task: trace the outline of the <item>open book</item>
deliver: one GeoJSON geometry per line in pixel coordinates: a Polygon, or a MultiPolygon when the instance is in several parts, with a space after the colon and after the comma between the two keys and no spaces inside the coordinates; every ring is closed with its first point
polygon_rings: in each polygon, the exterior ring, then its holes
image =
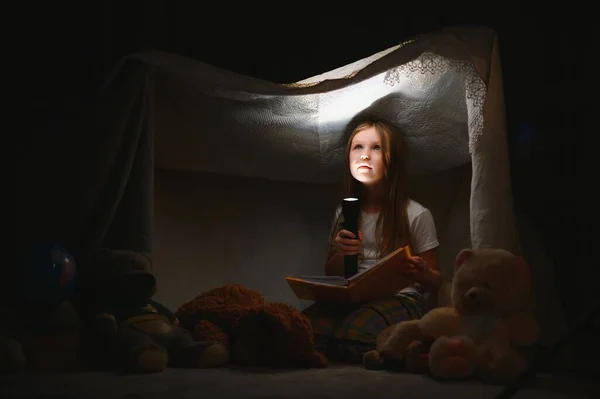
{"type": "Polygon", "coordinates": [[[287,276],[286,280],[293,291],[298,298],[307,300],[349,303],[362,303],[391,297],[400,290],[412,284],[413,280],[401,274],[399,265],[410,257],[410,250],[408,246],[399,248],[378,261],[374,266],[348,278],[337,276],[287,276]]]}

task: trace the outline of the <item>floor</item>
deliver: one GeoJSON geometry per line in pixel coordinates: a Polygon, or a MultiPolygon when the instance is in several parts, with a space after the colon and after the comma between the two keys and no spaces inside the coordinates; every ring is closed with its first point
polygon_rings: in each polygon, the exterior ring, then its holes
{"type": "MultiPolygon", "coordinates": [[[[389,398],[398,399],[455,397],[464,399],[479,398],[494,398],[500,391],[502,387],[485,385],[475,382],[440,382],[423,375],[416,375],[387,371],[369,371],[358,366],[332,365],[325,369],[293,370],[262,370],[231,367],[215,369],[192,370],[170,369],[158,374],[121,376],[105,372],[89,372],[66,374],[51,374],[25,373],[18,375],[0,375],[0,398],[62,399],[67,398],[139,399],[146,398],[251,398],[389,398]]],[[[547,399],[560,398],[585,398],[600,397],[600,385],[593,383],[579,383],[571,379],[541,376],[530,386],[519,391],[514,397],[547,399]]]]}

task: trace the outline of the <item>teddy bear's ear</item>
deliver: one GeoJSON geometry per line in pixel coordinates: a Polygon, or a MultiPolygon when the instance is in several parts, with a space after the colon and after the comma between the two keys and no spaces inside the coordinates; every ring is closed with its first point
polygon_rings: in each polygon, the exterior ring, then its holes
{"type": "Polygon", "coordinates": [[[467,261],[472,258],[475,253],[476,252],[472,249],[466,248],[468,249],[464,249],[459,252],[456,258],[455,265],[455,270],[456,270],[467,261]]]}

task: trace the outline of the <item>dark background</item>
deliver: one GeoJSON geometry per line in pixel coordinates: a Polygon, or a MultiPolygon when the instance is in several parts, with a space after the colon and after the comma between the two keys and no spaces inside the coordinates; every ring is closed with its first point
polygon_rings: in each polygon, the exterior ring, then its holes
{"type": "MultiPolygon", "coordinates": [[[[154,47],[247,75],[280,83],[297,81],[339,67],[395,45],[418,34],[457,24],[478,24],[494,28],[499,36],[504,82],[515,204],[517,211],[526,215],[540,235],[545,249],[555,262],[556,291],[563,301],[570,324],[589,309],[598,296],[597,259],[593,249],[597,239],[596,162],[598,127],[591,124],[596,94],[590,90],[597,65],[593,63],[592,29],[585,10],[570,13],[566,8],[555,14],[542,10],[528,13],[518,7],[494,7],[478,12],[473,9],[448,12],[430,3],[416,10],[393,6],[380,6],[369,11],[330,13],[298,9],[243,9],[231,4],[212,10],[199,2],[129,1],[120,3],[107,1],[60,5],[56,3],[31,5],[15,35],[21,54],[15,67],[28,78],[20,80],[30,118],[23,120],[25,145],[35,145],[37,134],[51,134],[90,102],[99,86],[121,57],[146,47],[154,47]]],[[[591,351],[589,341],[584,342],[578,352],[584,357],[591,351]]],[[[587,365],[596,364],[588,355],[587,365]]]]}

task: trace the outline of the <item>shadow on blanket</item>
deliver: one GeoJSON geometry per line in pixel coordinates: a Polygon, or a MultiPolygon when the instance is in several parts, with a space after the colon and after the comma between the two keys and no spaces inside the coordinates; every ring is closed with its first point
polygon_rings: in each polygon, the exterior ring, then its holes
{"type": "Polygon", "coordinates": [[[255,366],[296,367],[301,368],[326,367],[328,363],[326,358],[319,352],[315,350],[313,332],[309,319],[293,307],[286,304],[266,301],[260,293],[238,284],[233,284],[217,288],[201,294],[181,306],[175,313],[182,327],[191,332],[197,341],[210,340],[224,343],[230,350],[231,363],[238,365],[255,366]]]}

